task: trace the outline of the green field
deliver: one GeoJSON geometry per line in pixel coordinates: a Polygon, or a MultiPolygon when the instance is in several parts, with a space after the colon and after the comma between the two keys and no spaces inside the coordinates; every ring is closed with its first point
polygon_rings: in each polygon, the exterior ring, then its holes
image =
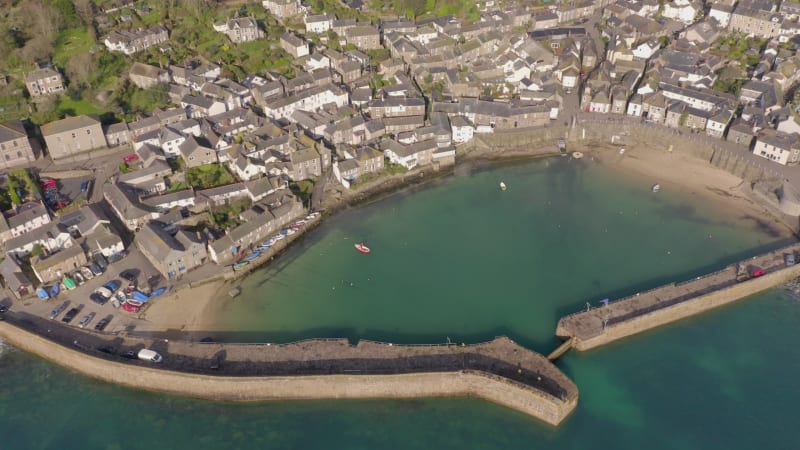
{"type": "Polygon", "coordinates": [[[54,50],[53,59],[54,63],[59,67],[65,67],[69,59],[76,54],[89,52],[95,43],[86,30],[78,28],[71,28],[61,32],[57,38],[54,50]]]}
{"type": "Polygon", "coordinates": [[[100,109],[94,104],[85,99],[75,100],[66,95],[62,95],[57,101],[57,110],[67,115],[95,114],[99,114],[105,111],[100,109]]]}

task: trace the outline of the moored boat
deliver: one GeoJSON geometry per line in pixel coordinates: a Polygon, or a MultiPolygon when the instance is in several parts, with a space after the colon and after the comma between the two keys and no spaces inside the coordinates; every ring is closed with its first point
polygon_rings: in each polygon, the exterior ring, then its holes
{"type": "Polygon", "coordinates": [[[507,189],[507,185],[503,182],[501,180],[500,185],[500,187],[502,191],[505,191],[507,189]]]}
{"type": "Polygon", "coordinates": [[[660,184],[657,183],[653,185],[651,189],[653,193],[657,193],[659,192],[661,188],[660,184]]]}
{"type": "Polygon", "coordinates": [[[256,251],[247,257],[245,261],[252,261],[261,256],[261,251],[256,251]]]}
{"type": "Polygon", "coordinates": [[[236,270],[238,270],[245,267],[249,264],[249,261],[243,261],[245,262],[240,262],[233,265],[233,269],[236,270]]]}
{"type": "Polygon", "coordinates": [[[50,295],[48,290],[46,287],[42,287],[37,290],[36,293],[39,298],[45,301],[50,299],[50,295]]]}
{"type": "Polygon", "coordinates": [[[363,254],[368,254],[372,253],[370,248],[366,246],[364,242],[360,242],[362,243],[355,244],[355,246],[356,250],[363,254]]]}

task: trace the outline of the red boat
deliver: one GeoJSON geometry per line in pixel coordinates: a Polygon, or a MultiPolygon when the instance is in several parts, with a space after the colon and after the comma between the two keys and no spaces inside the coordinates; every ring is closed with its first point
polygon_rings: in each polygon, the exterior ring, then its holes
{"type": "Polygon", "coordinates": [[[362,241],[361,243],[355,244],[355,246],[356,250],[363,254],[370,254],[371,252],[370,248],[366,246],[362,241]]]}
{"type": "Polygon", "coordinates": [[[121,305],[123,310],[127,312],[134,313],[138,313],[140,309],[140,307],[139,306],[135,306],[128,303],[125,303],[121,305]]]}

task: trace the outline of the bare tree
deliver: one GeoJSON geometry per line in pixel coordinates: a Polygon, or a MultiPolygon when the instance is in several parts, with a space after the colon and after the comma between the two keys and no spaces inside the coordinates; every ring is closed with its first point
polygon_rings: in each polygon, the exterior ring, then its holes
{"type": "Polygon", "coordinates": [[[43,35],[39,34],[26,42],[24,47],[21,49],[20,54],[23,59],[24,60],[30,63],[49,59],[52,53],[53,39],[43,35]]]}
{"type": "Polygon", "coordinates": [[[34,39],[40,36],[45,38],[50,42],[54,42],[56,36],[60,30],[64,21],[60,11],[49,4],[41,0],[30,0],[23,5],[24,13],[32,22],[32,34],[34,34],[34,39]]]}
{"type": "Polygon", "coordinates": [[[180,0],[180,3],[191,13],[194,18],[198,19],[202,17],[205,13],[209,12],[213,12],[213,6],[211,0],[180,0]]]}
{"type": "Polygon", "coordinates": [[[84,24],[88,26],[91,24],[95,15],[95,10],[96,6],[93,0],[72,0],[76,12],[81,19],[84,24]]]}
{"type": "Polygon", "coordinates": [[[84,87],[88,86],[93,68],[93,63],[92,56],[88,53],[78,53],[70,58],[65,67],[65,72],[69,80],[71,85],[84,87]]]}

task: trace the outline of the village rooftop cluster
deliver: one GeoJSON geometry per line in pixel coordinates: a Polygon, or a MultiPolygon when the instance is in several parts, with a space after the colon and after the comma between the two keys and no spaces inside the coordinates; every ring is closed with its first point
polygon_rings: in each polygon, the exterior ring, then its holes
{"type": "MultiPolygon", "coordinates": [[[[345,190],[389,173],[427,167],[436,169],[454,164],[458,146],[467,145],[481,134],[539,128],[586,113],[640,118],[644,122],[711,136],[750,148],[754,154],[783,165],[800,162],[800,126],[791,92],[800,74],[798,25],[799,3],[762,0],[721,1],[708,4],[697,1],[571,1],[527,7],[521,4],[483,2],[478,22],[465,22],[452,16],[363,22],[315,13],[296,0],[264,0],[263,7],[280,20],[302,18],[303,29],[289,29],[278,39],[300,74],[292,78],[273,72],[254,74],[235,80],[223,77],[221,67],[210,60],[175,61],[163,67],[134,62],[126,76],[141,89],[166,84],[172,107],[129,122],[103,123],[96,116],[78,115],[35,127],[17,120],[0,125],[0,168],[15,174],[6,181],[17,197],[14,208],[0,216],[0,232],[6,257],[0,267],[6,285],[23,297],[34,287],[21,267],[29,264],[39,283],[54,283],[99,253],[113,260],[130,251],[130,242],[166,280],[174,280],[207,263],[230,267],[246,252],[310,212],[309,190],[329,174],[345,190]],[[120,154],[121,170],[95,182],[103,200],[70,207],[43,198],[52,189],[23,169],[47,158],[60,165],[94,154],[120,154]],[[201,227],[193,217],[203,212],[214,219],[201,227]],[[388,56],[376,61],[369,55],[382,48],[388,56]],[[735,51],[743,40],[752,45],[739,54],[735,51]]],[[[102,40],[106,50],[132,56],[154,46],[169,54],[170,29],[161,24],[147,29],[110,31],[102,40]]],[[[23,78],[31,97],[58,95],[67,84],[58,67],[45,63],[23,78]]],[[[207,24],[227,36],[233,46],[266,38],[260,22],[248,16],[207,24]]]]}

